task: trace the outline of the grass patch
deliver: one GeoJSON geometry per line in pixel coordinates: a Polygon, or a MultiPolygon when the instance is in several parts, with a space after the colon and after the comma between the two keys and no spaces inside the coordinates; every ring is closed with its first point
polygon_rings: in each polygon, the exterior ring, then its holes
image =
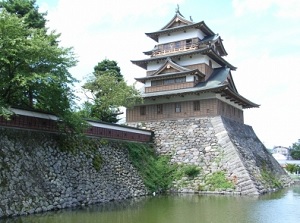
{"type": "Polygon", "coordinates": [[[281,183],[271,171],[268,171],[264,166],[261,171],[261,175],[264,182],[270,186],[273,187],[278,188],[282,188],[282,184],[281,183]]]}
{"type": "Polygon", "coordinates": [[[200,168],[197,166],[196,165],[184,164],[185,165],[181,165],[177,166],[177,170],[174,173],[174,177],[177,181],[178,180],[185,176],[191,179],[194,179],[200,172],[200,168]]]}
{"type": "Polygon", "coordinates": [[[130,160],[137,169],[143,179],[144,183],[148,189],[152,192],[156,191],[157,192],[164,192],[171,187],[174,178],[174,174],[177,169],[177,165],[170,164],[170,156],[158,156],[155,152],[154,148],[147,144],[127,142],[123,144],[128,150],[130,160]]]}
{"type": "Polygon", "coordinates": [[[102,156],[100,154],[96,154],[96,156],[95,154],[92,161],[93,167],[94,167],[96,171],[100,171],[100,170],[102,166],[103,160],[102,161],[102,156]]]}
{"type": "Polygon", "coordinates": [[[233,183],[234,182],[232,182],[226,178],[225,173],[223,171],[219,171],[212,174],[212,175],[207,178],[206,183],[210,186],[210,190],[213,191],[217,189],[234,189],[235,187],[233,183]]]}
{"type": "Polygon", "coordinates": [[[185,176],[191,179],[197,176],[200,172],[200,168],[195,165],[178,165],[170,162],[171,156],[160,155],[156,154],[155,149],[147,144],[135,143],[131,142],[127,142],[123,144],[128,150],[130,160],[137,169],[143,179],[144,183],[148,189],[152,192],[166,192],[172,185],[175,180],[179,180],[185,176]]]}

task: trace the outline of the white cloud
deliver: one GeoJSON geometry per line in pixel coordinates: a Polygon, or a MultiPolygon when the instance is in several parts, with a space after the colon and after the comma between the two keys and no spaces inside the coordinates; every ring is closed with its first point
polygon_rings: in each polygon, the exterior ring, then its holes
{"type": "Polygon", "coordinates": [[[300,18],[300,1],[298,0],[244,0],[232,0],[232,3],[234,10],[236,16],[241,16],[250,13],[261,13],[274,7],[275,13],[277,17],[293,19],[298,18],[300,18]]]}
{"type": "Polygon", "coordinates": [[[261,140],[269,147],[272,147],[276,145],[290,146],[292,142],[296,142],[299,137],[300,115],[299,117],[300,107],[300,89],[299,91],[300,76],[297,70],[298,64],[300,64],[300,58],[291,56],[278,56],[276,57],[266,54],[255,57],[246,59],[239,64],[239,69],[234,77],[237,86],[240,93],[256,103],[261,104],[261,107],[257,109],[250,109],[245,111],[245,119],[246,123],[251,124],[259,137],[261,136],[261,140]]]}
{"type": "Polygon", "coordinates": [[[236,0],[232,0],[232,4],[236,15],[239,16],[241,16],[247,13],[252,12],[260,12],[267,9],[273,4],[274,0],[236,0]]]}
{"type": "MultiPolygon", "coordinates": [[[[59,0],[56,6],[51,6],[44,3],[40,3],[40,11],[48,11],[47,19],[49,20],[48,25],[52,31],[54,29],[61,34],[61,44],[66,47],[73,46],[76,54],[79,58],[79,62],[76,68],[72,69],[73,75],[77,78],[81,79],[87,74],[93,71],[93,68],[97,63],[106,58],[116,60],[122,69],[124,75],[128,79],[139,76],[132,72],[144,72],[131,64],[130,59],[140,59],[143,51],[151,49],[155,43],[144,35],[145,30],[144,27],[137,28],[135,23],[139,18],[147,16],[151,19],[158,17],[162,17],[166,12],[170,12],[170,7],[175,8],[177,3],[183,2],[185,0],[157,0],[145,1],[129,0],[125,1],[115,0],[106,1],[92,0],[81,1],[75,0],[59,0]],[[127,28],[132,31],[126,30],[127,28]]],[[[165,24],[156,24],[158,29],[165,24]]]]}
{"type": "Polygon", "coordinates": [[[298,0],[289,0],[281,1],[277,0],[276,2],[277,4],[278,10],[276,14],[279,17],[283,18],[298,19],[300,18],[300,1],[298,0]]]}

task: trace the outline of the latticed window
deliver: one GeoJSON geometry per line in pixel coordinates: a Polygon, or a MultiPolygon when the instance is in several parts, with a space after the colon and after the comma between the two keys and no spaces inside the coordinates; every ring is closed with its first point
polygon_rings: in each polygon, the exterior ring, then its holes
{"type": "Polygon", "coordinates": [[[193,103],[193,107],[194,111],[200,111],[200,101],[194,101],[193,103]]]}
{"type": "Polygon", "coordinates": [[[175,42],[175,48],[178,49],[181,47],[181,42],[179,41],[177,42],[175,42]]]}
{"type": "Polygon", "coordinates": [[[168,79],[164,80],[164,85],[174,84],[175,83],[175,79],[168,79]]]}
{"type": "Polygon", "coordinates": [[[157,106],[157,114],[162,114],[163,112],[163,106],[164,105],[160,104],[158,105],[157,106]]]}
{"type": "Polygon", "coordinates": [[[182,83],[186,82],[186,77],[179,77],[181,78],[176,78],[175,81],[177,83],[182,83]]]}
{"type": "Polygon", "coordinates": [[[151,81],[151,86],[159,86],[163,85],[163,80],[154,80],[156,81],[151,81]]]}
{"type": "Polygon", "coordinates": [[[143,116],[141,115],[146,115],[146,106],[141,106],[140,109],[140,115],[143,116]]]}
{"type": "Polygon", "coordinates": [[[175,103],[175,111],[176,113],[180,113],[181,111],[181,104],[179,103],[175,103]]]}

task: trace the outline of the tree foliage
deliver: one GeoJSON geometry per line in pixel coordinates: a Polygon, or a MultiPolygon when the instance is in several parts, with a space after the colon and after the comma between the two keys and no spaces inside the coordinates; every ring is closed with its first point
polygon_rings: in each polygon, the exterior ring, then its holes
{"type": "Polygon", "coordinates": [[[73,97],[68,84],[72,84],[75,80],[71,76],[67,69],[77,64],[71,49],[59,47],[56,42],[59,35],[52,32],[48,34],[39,29],[30,29],[16,16],[3,11],[0,15],[0,70],[0,75],[1,79],[0,88],[0,93],[3,103],[12,106],[26,107],[42,109],[42,110],[56,113],[70,107],[69,97],[73,97]]]}
{"type": "Polygon", "coordinates": [[[104,60],[100,62],[94,67],[94,71],[93,73],[96,77],[105,74],[113,75],[113,76],[117,77],[118,80],[123,80],[123,75],[121,74],[121,70],[116,61],[112,60],[104,59],[104,60]]]}
{"type": "Polygon", "coordinates": [[[38,7],[34,5],[36,1],[28,0],[18,0],[16,1],[1,1],[0,22],[0,76],[1,80],[0,85],[0,115],[8,118],[10,114],[9,107],[17,107],[27,109],[34,109],[52,113],[56,115],[68,125],[68,130],[75,129],[81,129],[80,124],[82,121],[76,118],[72,112],[72,107],[75,102],[75,95],[71,88],[75,80],[67,70],[76,65],[77,61],[73,53],[72,48],[59,47],[59,40],[60,35],[52,31],[47,32],[45,28],[45,23],[44,14],[38,12],[38,7]]]}
{"type": "Polygon", "coordinates": [[[95,67],[95,71],[88,81],[83,85],[83,89],[86,91],[86,95],[89,95],[89,101],[85,102],[81,111],[80,112],[81,115],[86,118],[98,119],[103,121],[110,122],[114,123],[118,121],[117,115],[121,114],[119,108],[120,106],[129,107],[133,106],[136,103],[141,101],[140,93],[135,89],[134,85],[128,85],[123,78],[120,72],[120,69],[115,61],[104,60],[95,67]]]}
{"type": "Polygon", "coordinates": [[[298,142],[294,143],[293,144],[291,148],[290,149],[290,153],[292,158],[296,160],[300,160],[300,140],[299,138],[298,142]]]}
{"type": "Polygon", "coordinates": [[[40,8],[36,5],[36,1],[34,0],[3,0],[1,1],[0,2],[0,8],[1,8],[5,9],[8,13],[15,14],[20,18],[23,18],[25,23],[31,28],[45,28],[46,21],[45,17],[48,13],[41,13],[37,10],[40,8]]]}

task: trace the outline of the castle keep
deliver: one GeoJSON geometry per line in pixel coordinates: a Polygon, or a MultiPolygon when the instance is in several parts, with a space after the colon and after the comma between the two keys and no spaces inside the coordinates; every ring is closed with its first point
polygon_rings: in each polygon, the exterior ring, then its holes
{"type": "Polygon", "coordinates": [[[128,125],[153,130],[155,147],[158,153],[164,155],[171,155],[171,162],[196,166],[201,170],[199,176],[193,179],[183,179],[183,181],[174,182],[174,190],[180,192],[187,192],[210,191],[214,190],[214,186],[207,182],[216,174],[224,173],[227,180],[234,184],[234,189],[226,191],[241,194],[261,194],[290,184],[291,180],[277,162],[267,151],[265,147],[257,137],[251,126],[244,125],[243,109],[260,107],[256,103],[252,102],[239,94],[233,80],[231,73],[237,68],[224,59],[227,54],[220,36],[212,31],[204,22],[194,22],[185,18],[177,8],[175,16],[162,28],[158,31],[145,34],[157,43],[153,49],[143,53],[149,57],[141,60],[132,60],[132,63],[146,70],[146,76],[135,80],[144,84],[142,95],[144,102],[126,111],[126,120],[128,125]]]}
{"type": "Polygon", "coordinates": [[[128,110],[126,116],[128,122],[141,122],[158,120],[179,119],[190,117],[207,117],[220,116],[227,117],[243,124],[243,109],[246,108],[258,107],[258,105],[250,101],[239,94],[236,88],[231,73],[231,72],[237,69],[223,58],[227,54],[220,36],[212,31],[203,21],[195,23],[184,18],[178,10],[175,16],[163,28],[156,32],[146,33],[147,36],[157,42],[153,50],[143,52],[151,58],[140,60],[134,60],[131,62],[146,70],[146,76],[141,78],[136,78],[136,80],[144,84],[144,93],[143,91],[144,104],[140,105],[128,110]]]}

